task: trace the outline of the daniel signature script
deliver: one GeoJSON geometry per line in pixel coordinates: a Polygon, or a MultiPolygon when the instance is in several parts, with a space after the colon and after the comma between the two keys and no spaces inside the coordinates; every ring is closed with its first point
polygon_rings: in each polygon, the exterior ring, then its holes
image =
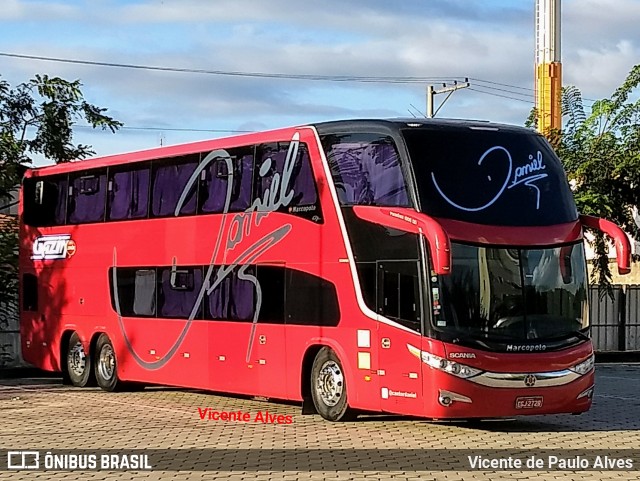
{"type": "MultiPolygon", "coordinates": [[[[202,171],[213,162],[224,162],[228,175],[227,189],[221,224],[208,268],[194,305],[182,331],[168,352],[162,357],[154,361],[147,361],[141,358],[132,346],[123,324],[117,287],[114,289],[114,300],[120,328],[127,348],[139,365],[147,369],[153,370],[161,368],[172,358],[179,348],[200,308],[205,295],[210,295],[237,267],[237,278],[250,282],[255,286],[255,302],[252,326],[245,359],[249,363],[262,301],[262,290],[257,277],[247,270],[258,258],[288,235],[292,228],[291,224],[283,224],[254,242],[231,260],[228,259],[230,252],[247,237],[251,234],[252,229],[258,227],[264,217],[281,208],[289,206],[293,199],[292,176],[299,149],[299,133],[295,133],[288,148],[282,173],[276,172],[272,175],[270,186],[264,190],[261,197],[256,198],[245,212],[230,214],[229,210],[232,199],[234,176],[233,160],[227,151],[222,149],[210,152],[197,167],[182,191],[174,215],[178,215],[187,199],[190,191],[199,178],[202,171]],[[223,248],[222,265],[215,266],[221,249],[223,248]],[[223,244],[223,237],[227,238],[223,244]]],[[[273,159],[267,157],[261,165],[258,174],[262,179],[270,173],[273,159]]],[[[114,247],[113,257],[112,282],[117,286],[117,252],[114,247]]],[[[173,266],[177,264],[177,258],[173,257],[173,266]]]]}
{"type": "MultiPolygon", "coordinates": [[[[542,152],[538,151],[536,155],[529,155],[529,162],[514,169],[513,162],[510,152],[505,148],[501,146],[494,146],[483,153],[476,165],[481,166],[487,157],[491,154],[490,160],[495,162],[501,157],[506,161],[505,166],[506,168],[503,182],[494,195],[489,201],[482,205],[476,206],[463,206],[451,199],[451,197],[444,193],[437,181],[434,172],[430,173],[434,185],[439,194],[451,205],[461,210],[472,212],[482,211],[495,203],[507,189],[511,189],[521,184],[528,186],[536,191],[536,209],[540,208],[540,188],[534,183],[548,176],[544,171],[547,167],[544,163],[542,152]],[[498,153],[502,152],[503,156],[498,153]]],[[[491,181],[491,177],[487,177],[491,181]]]]}

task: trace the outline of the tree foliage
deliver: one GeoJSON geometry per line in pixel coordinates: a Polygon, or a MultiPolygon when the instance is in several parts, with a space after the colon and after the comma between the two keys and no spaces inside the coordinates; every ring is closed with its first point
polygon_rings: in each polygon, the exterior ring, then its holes
{"type": "MultiPolygon", "coordinates": [[[[563,163],[572,186],[579,213],[603,217],[620,225],[626,232],[637,238],[639,231],[633,215],[640,203],[640,102],[636,91],[640,83],[640,65],[635,65],[619,88],[608,98],[594,102],[589,113],[585,108],[580,91],[574,86],[564,87],[562,95],[563,121],[564,125],[562,132],[550,132],[548,137],[563,163]]],[[[603,236],[594,232],[595,238],[593,246],[596,254],[593,271],[600,286],[609,287],[611,278],[607,256],[607,243],[603,236]]]]}
{"type": "MultiPolygon", "coordinates": [[[[25,169],[31,166],[34,156],[41,156],[56,163],[83,159],[94,154],[90,146],[73,143],[73,129],[77,122],[82,121],[93,127],[116,132],[123,124],[105,114],[106,110],[91,104],[84,99],[79,80],[69,81],[56,77],[37,75],[32,79],[13,88],[8,82],[0,78],[0,206],[10,202],[12,192],[19,184],[25,169]]],[[[17,264],[16,251],[17,243],[16,226],[14,220],[8,220],[0,224],[0,300],[14,293],[17,280],[17,264]]]]}

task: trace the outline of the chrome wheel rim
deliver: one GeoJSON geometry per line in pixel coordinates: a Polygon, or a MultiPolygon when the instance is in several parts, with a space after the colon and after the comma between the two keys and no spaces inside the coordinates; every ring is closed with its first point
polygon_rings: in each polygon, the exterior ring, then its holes
{"type": "Polygon", "coordinates": [[[113,349],[110,345],[104,345],[100,352],[98,366],[98,370],[101,377],[105,380],[111,380],[115,373],[115,357],[113,349]]]}
{"type": "Polygon", "coordinates": [[[74,374],[75,376],[80,377],[85,373],[86,365],[86,355],[84,351],[83,346],[81,342],[77,342],[71,349],[69,352],[67,364],[70,372],[74,374]]]}
{"type": "Polygon", "coordinates": [[[330,407],[337,405],[342,396],[344,388],[344,377],[341,368],[336,361],[331,360],[325,362],[320,370],[316,383],[316,392],[325,404],[330,407]]]}

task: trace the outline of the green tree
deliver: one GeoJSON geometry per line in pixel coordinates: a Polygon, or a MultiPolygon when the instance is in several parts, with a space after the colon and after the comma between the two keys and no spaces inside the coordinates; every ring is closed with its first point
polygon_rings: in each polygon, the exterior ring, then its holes
{"type": "MultiPolygon", "coordinates": [[[[574,197],[580,213],[603,217],[618,224],[628,233],[637,238],[639,231],[633,215],[640,204],[640,99],[631,100],[640,83],[640,65],[635,65],[619,88],[608,98],[594,102],[589,114],[585,109],[580,91],[574,86],[564,87],[562,95],[562,102],[564,126],[562,132],[551,132],[548,137],[563,163],[573,188],[574,197]]],[[[609,288],[611,279],[607,254],[607,244],[603,235],[595,232],[594,250],[596,254],[593,272],[600,286],[609,288]]]]}
{"type": "MultiPolygon", "coordinates": [[[[95,128],[116,132],[123,124],[106,115],[106,109],[88,103],[83,97],[80,80],[69,81],[56,77],[51,78],[45,75],[37,75],[32,79],[13,88],[8,82],[0,78],[0,206],[10,202],[12,192],[19,184],[25,169],[32,166],[32,157],[42,156],[56,163],[83,159],[94,154],[90,146],[73,143],[73,127],[79,121],[83,121],[95,128]]],[[[14,220],[10,219],[0,223],[0,301],[10,296],[15,296],[17,283],[17,226],[14,220]]]]}

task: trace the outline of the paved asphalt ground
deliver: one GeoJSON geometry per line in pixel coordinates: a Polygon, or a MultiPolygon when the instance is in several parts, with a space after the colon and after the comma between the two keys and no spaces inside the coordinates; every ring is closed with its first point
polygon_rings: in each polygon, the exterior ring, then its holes
{"type": "Polygon", "coordinates": [[[58,378],[0,379],[0,449],[0,480],[40,479],[83,480],[155,479],[358,480],[394,479],[403,480],[493,480],[506,479],[565,480],[640,479],[640,364],[599,364],[596,369],[597,389],[593,410],[581,416],[542,416],[476,423],[439,423],[394,416],[367,416],[351,423],[329,423],[316,416],[302,416],[297,405],[215,395],[199,391],[156,387],[130,393],[105,393],[96,388],[77,389],[61,385],[58,378]],[[151,470],[133,471],[86,470],[82,471],[7,470],[7,450],[39,450],[41,465],[47,450],[65,460],[62,454],[96,453],[98,461],[106,448],[136,454],[133,450],[164,449],[150,453],[151,470]],[[556,456],[558,462],[593,462],[597,454],[616,458],[634,456],[633,466],[614,470],[589,465],[589,469],[548,469],[549,456],[556,456]],[[511,468],[507,466],[471,468],[469,456],[481,456],[488,462],[510,456],[526,461],[534,455],[544,460],[545,468],[535,471],[511,468]],[[248,412],[249,421],[208,419],[209,411],[201,418],[206,407],[213,412],[248,412]],[[191,470],[178,470],[181,462],[191,463],[191,470]],[[260,422],[275,419],[277,424],[260,422]]]}

